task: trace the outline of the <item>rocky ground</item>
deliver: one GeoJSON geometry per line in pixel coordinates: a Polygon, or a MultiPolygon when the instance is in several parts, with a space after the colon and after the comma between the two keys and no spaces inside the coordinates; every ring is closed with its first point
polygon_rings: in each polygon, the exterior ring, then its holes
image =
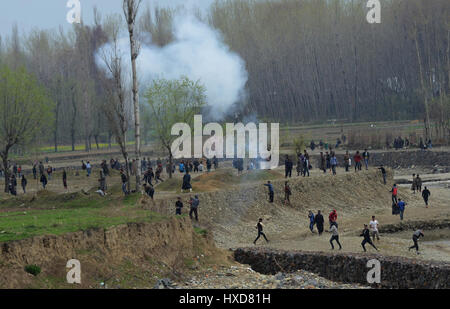
{"type": "Polygon", "coordinates": [[[184,282],[176,283],[171,281],[159,282],[154,288],[172,288],[195,289],[368,289],[369,287],[356,284],[344,284],[331,281],[312,273],[306,271],[300,270],[294,273],[285,274],[280,272],[275,275],[264,275],[254,271],[247,265],[238,265],[236,266],[226,266],[211,268],[194,273],[190,279],[184,282]]]}

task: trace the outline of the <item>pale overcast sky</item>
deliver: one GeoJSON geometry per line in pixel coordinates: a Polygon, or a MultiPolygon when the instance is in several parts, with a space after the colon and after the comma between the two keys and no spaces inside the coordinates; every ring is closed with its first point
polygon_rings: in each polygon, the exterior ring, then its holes
{"type": "MultiPolygon", "coordinates": [[[[32,28],[47,29],[58,29],[61,24],[66,29],[71,26],[66,20],[66,16],[70,9],[66,7],[68,0],[0,0],[0,36],[10,35],[14,23],[17,23],[20,33],[29,32],[32,28]]],[[[93,7],[96,6],[101,14],[105,16],[112,13],[122,13],[122,0],[80,0],[83,21],[87,24],[91,23],[93,19],[93,7]]],[[[194,5],[204,9],[209,7],[215,0],[143,0],[143,7],[150,5],[151,7],[157,4],[162,7],[165,6],[177,6],[182,4],[190,6],[194,5]]]]}

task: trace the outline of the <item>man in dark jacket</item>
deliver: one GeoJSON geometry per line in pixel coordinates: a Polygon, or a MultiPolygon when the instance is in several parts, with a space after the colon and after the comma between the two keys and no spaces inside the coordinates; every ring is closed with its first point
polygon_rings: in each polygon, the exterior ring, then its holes
{"type": "Polygon", "coordinates": [[[377,247],[373,244],[371,239],[370,236],[370,232],[368,228],[367,224],[364,224],[364,228],[360,236],[364,237],[364,238],[361,244],[363,248],[364,252],[366,252],[365,244],[368,243],[374,248],[378,251],[377,247]]]}
{"type": "Polygon", "coordinates": [[[190,183],[191,179],[191,177],[187,169],[186,172],[183,178],[182,190],[188,190],[192,191],[192,187],[190,183]]]}
{"type": "Polygon", "coordinates": [[[426,205],[426,208],[428,208],[428,201],[429,197],[431,194],[431,193],[427,188],[425,185],[423,192],[422,190],[422,196],[426,205]]]}
{"type": "Polygon", "coordinates": [[[195,216],[195,219],[198,223],[198,212],[199,200],[198,195],[194,195],[196,196],[190,200],[190,210],[189,215],[191,220],[193,219],[192,214],[196,215],[195,216]]]}
{"type": "Polygon", "coordinates": [[[318,213],[316,215],[314,220],[318,230],[319,236],[323,233],[324,227],[324,219],[322,215],[320,210],[318,210],[318,213]]]}
{"type": "Polygon", "coordinates": [[[176,203],[175,202],[176,210],[176,215],[181,215],[181,209],[183,208],[183,204],[181,200],[181,197],[178,197],[176,203]]]}
{"type": "Polygon", "coordinates": [[[414,248],[416,249],[416,253],[419,254],[418,240],[421,236],[424,237],[424,235],[420,229],[419,229],[414,232],[412,237],[414,244],[413,246],[409,247],[409,251],[410,250],[414,248]]]}

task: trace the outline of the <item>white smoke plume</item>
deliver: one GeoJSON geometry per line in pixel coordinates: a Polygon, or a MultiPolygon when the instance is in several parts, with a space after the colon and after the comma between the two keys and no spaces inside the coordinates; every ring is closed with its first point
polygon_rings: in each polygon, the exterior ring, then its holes
{"type": "MultiPolygon", "coordinates": [[[[239,101],[244,93],[244,89],[248,76],[245,67],[245,63],[239,55],[231,50],[224,42],[221,34],[216,30],[192,16],[178,16],[174,17],[173,27],[174,41],[163,47],[152,44],[150,38],[147,43],[142,42],[139,56],[137,61],[140,79],[141,90],[145,90],[150,81],[157,78],[178,79],[183,75],[195,81],[199,80],[205,86],[208,106],[211,107],[211,119],[220,120],[230,111],[233,104],[239,101]]],[[[121,50],[129,53],[128,39],[120,39],[121,50]]],[[[103,61],[97,56],[97,63],[100,67],[104,67],[103,61]]],[[[131,62],[127,61],[122,62],[129,66],[131,62]]],[[[101,48],[108,48],[107,44],[101,48]]]]}

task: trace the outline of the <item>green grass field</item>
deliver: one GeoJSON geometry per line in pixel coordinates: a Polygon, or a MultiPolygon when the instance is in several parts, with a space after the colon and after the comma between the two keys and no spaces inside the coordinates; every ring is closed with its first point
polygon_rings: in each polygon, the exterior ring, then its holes
{"type": "Polygon", "coordinates": [[[39,235],[57,235],[92,228],[105,228],[130,222],[154,222],[166,219],[163,215],[145,210],[137,203],[141,193],[122,197],[118,192],[102,197],[94,192],[87,195],[80,193],[57,194],[44,191],[40,191],[36,198],[23,197],[4,200],[0,202],[0,242],[22,239],[39,235]]]}

